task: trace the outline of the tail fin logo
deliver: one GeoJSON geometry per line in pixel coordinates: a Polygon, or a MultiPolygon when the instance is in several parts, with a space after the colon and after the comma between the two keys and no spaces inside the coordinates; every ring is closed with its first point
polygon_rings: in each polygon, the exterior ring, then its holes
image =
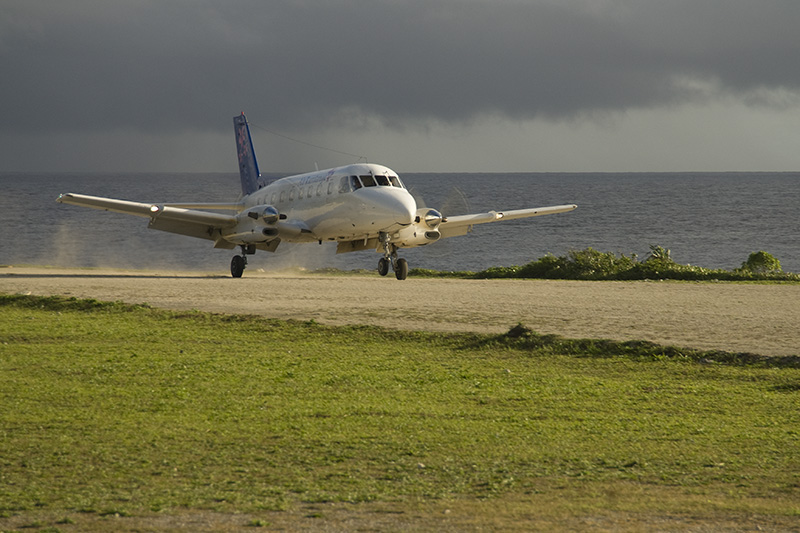
{"type": "Polygon", "coordinates": [[[244,113],[233,118],[236,138],[238,160],[242,190],[244,195],[249,195],[264,186],[258,167],[252,143],[249,127],[244,113]]]}

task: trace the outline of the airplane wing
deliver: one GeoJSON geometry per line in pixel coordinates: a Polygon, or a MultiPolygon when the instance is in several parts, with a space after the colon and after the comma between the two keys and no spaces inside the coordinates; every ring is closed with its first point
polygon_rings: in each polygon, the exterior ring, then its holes
{"type": "Polygon", "coordinates": [[[163,204],[165,206],[189,209],[233,210],[240,211],[244,208],[242,203],[178,203],[171,202],[163,204]]]}
{"type": "Polygon", "coordinates": [[[464,235],[471,231],[473,225],[494,222],[511,220],[567,212],[576,209],[578,205],[572,204],[564,205],[534,208],[504,211],[491,211],[484,213],[454,216],[450,216],[443,220],[439,226],[439,231],[443,237],[450,237],[464,235]]]}
{"type": "MultiPolygon", "coordinates": [[[[57,202],[150,218],[148,228],[216,241],[217,245],[227,248],[234,247],[222,239],[220,230],[233,226],[238,222],[235,216],[179,207],[173,205],[141,203],[115,199],[70,193],[58,195],[57,202]]],[[[227,204],[178,204],[182,205],[203,205],[204,207],[222,209],[231,207],[212,207],[216,205],[229,205],[227,204]]]]}

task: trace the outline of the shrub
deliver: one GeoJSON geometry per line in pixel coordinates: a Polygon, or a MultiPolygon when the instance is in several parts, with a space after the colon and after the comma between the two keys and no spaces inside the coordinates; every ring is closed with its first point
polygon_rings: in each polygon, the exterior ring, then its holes
{"type": "Polygon", "coordinates": [[[538,260],[532,261],[521,268],[518,273],[518,277],[529,278],[562,279],[566,277],[567,267],[567,259],[564,257],[556,257],[550,254],[548,254],[538,260]]]}
{"type": "Polygon", "coordinates": [[[658,263],[664,265],[674,265],[675,263],[671,257],[671,251],[660,246],[650,245],[650,254],[645,260],[645,262],[658,263]]]}
{"type": "Polygon", "coordinates": [[[736,281],[770,280],[779,281],[800,281],[800,275],[782,272],[779,261],[765,251],[752,253],[741,269],[732,270],[711,269],[677,263],[672,259],[670,250],[659,246],[650,246],[650,253],[644,261],[637,261],[636,256],[617,255],[610,252],[602,252],[589,248],[578,251],[572,250],[565,256],[558,257],[548,254],[523,266],[495,267],[487,269],[472,276],[478,278],[523,278],[589,280],[656,280],[667,279],[693,281],[715,280],[736,281]]]}
{"type": "Polygon", "coordinates": [[[782,272],[780,261],[770,254],[764,251],[758,251],[750,254],[746,262],[744,262],[739,270],[761,274],[782,272]]]}

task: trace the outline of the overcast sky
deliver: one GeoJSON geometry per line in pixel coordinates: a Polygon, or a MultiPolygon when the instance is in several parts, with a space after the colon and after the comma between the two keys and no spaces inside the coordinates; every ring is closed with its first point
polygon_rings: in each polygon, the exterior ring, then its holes
{"type": "Polygon", "coordinates": [[[360,156],[404,172],[449,171],[800,171],[800,0],[362,0],[322,1],[300,0],[1,0],[0,5],[0,171],[237,171],[232,117],[243,110],[249,118],[261,171],[304,171],[354,162],[357,158],[293,142],[271,132],[360,156]]]}

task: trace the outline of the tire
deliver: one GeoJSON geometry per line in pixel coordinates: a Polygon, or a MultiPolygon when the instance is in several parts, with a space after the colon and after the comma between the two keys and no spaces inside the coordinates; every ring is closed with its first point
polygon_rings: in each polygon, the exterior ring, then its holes
{"type": "Polygon", "coordinates": [[[385,276],[388,274],[389,268],[389,261],[385,258],[381,258],[378,263],[378,272],[381,276],[385,276]]]}
{"type": "Polygon", "coordinates": [[[395,273],[397,280],[406,280],[408,273],[408,262],[402,258],[397,260],[397,265],[395,271],[395,273]]]}
{"type": "Polygon", "coordinates": [[[231,263],[231,274],[233,278],[241,278],[245,269],[245,261],[243,257],[237,255],[232,258],[231,263]]]}

